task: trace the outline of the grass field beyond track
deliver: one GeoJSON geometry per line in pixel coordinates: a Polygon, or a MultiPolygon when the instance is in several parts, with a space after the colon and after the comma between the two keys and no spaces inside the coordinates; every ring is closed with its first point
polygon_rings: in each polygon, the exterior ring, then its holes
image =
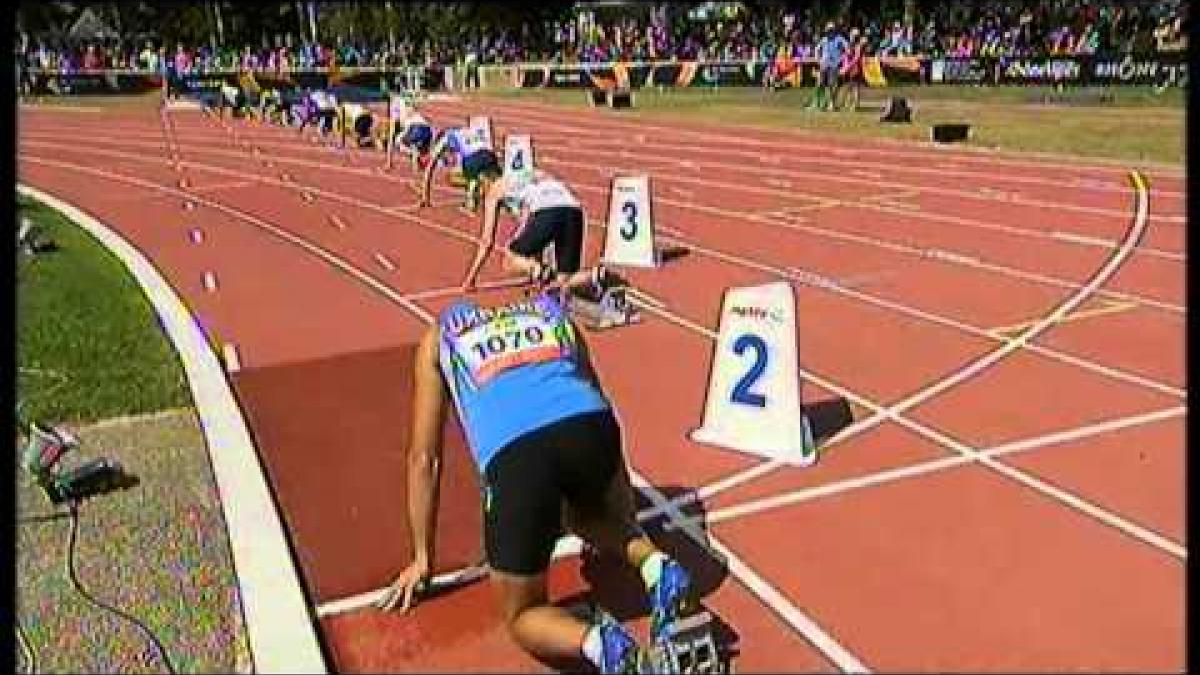
{"type": "MultiPolygon", "coordinates": [[[[612,115],[637,117],[654,121],[689,120],[703,123],[827,132],[845,136],[929,140],[929,126],[942,123],[968,123],[972,128],[969,145],[983,147],[1131,161],[1147,161],[1182,165],[1185,154],[1186,90],[1171,89],[1159,94],[1146,87],[1056,91],[1048,87],[988,87],[948,86],[902,86],[862,90],[863,109],[856,112],[822,112],[805,108],[815,90],[810,88],[769,93],[754,87],[707,89],[635,89],[635,109],[612,111],[612,115]],[[912,124],[883,124],[878,121],[880,105],[891,96],[905,96],[915,112],[912,124]]],[[[507,89],[484,90],[480,96],[512,100],[531,100],[586,108],[588,94],[581,90],[507,89]]]]}

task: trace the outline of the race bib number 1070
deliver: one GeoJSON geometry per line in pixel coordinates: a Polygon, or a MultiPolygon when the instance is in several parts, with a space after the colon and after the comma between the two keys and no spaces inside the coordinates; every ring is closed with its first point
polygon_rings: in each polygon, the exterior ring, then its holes
{"type": "Polygon", "coordinates": [[[517,366],[550,361],[561,358],[569,354],[571,342],[569,333],[570,329],[566,324],[552,325],[535,317],[511,317],[493,321],[470,332],[462,337],[463,355],[476,386],[482,385],[500,373],[517,366]]]}

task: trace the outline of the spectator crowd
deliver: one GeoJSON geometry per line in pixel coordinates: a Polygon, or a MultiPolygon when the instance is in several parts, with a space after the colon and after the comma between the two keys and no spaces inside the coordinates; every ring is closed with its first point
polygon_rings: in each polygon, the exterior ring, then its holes
{"type": "Polygon", "coordinates": [[[651,61],[658,60],[770,60],[784,53],[795,59],[812,59],[826,21],[834,20],[839,32],[863,38],[867,55],[894,56],[1021,57],[1172,52],[1186,49],[1188,0],[980,0],[976,2],[933,3],[887,23],[861,10],[834,16],[818,16],[810,4],[806,10],[749,10],[738,3],[727,3],[702,16],[689,6],[633,4],[613,13],[626,16],[596,18],[598,10],[576,12],[575,18],[469,35],[466,40],[415,42],[403,39],[377,44],[337,37],[330,46],[297,40],[291,35],[276,36],[273,44],[235,48],[131,42],[117,39],[69,45],[33,37],[17,45],[17,57],[25,68],[67,72],[108,69],[201,72],[238,68],[273,71],[336,67],[367,67],[467,63],[651,61]]]}

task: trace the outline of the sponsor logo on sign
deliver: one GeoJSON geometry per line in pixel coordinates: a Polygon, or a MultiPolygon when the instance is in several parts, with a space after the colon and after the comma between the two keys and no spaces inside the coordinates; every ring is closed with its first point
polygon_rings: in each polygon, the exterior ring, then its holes
{"type": "Polygon", "coordinates": [[[757,320],[769,320],[778,323],[782,323],[784,319],[783,314],[779,309],[769,309],[752,306],[739,306],[735,305],[730,308],[731,313],[741,318],[745,318],[757,320]]]}
{"type": "Polygon", "coordinates": [[[1071,59],[1051,59],[1038,61],[1027,59],[1017,59],[1008,61],[1004,66],[1004,77],[1011,79],[1020,79],[1033,81],[1042,80],[1058,81],[1079,79],[1082,68],[1078,61],[1071,59]]]}

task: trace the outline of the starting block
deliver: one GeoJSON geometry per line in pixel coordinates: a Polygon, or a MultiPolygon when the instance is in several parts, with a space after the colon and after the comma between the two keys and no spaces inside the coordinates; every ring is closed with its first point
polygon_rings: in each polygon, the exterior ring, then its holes
{"type": "Polygon", "coordinates": [[[678,620],[666,628],[666,636],[659,644],[651,645],[649,663],[651,672],[673,674],[720,674],[726,672],[725,668],[713,637],[713,616],[705,610],[678,620]]]}
{"type": "Polygon", "coordinates": [[[576,294],[569,295],[568,310],[571,316],[589,330],[596,331],[640,323],[642,314],[628,301],[625,287],[613,286],[604,289],[598,299],[587,298],[576,294]]]}

